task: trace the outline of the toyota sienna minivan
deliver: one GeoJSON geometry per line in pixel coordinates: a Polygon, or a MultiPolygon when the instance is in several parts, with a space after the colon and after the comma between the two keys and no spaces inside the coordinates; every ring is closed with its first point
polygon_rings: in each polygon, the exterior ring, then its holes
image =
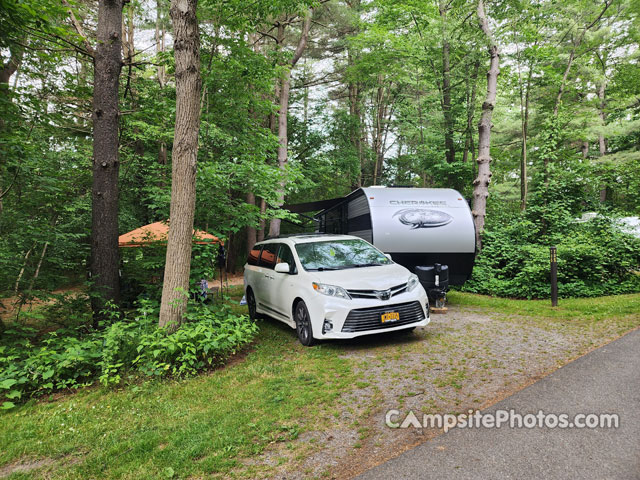
{"type": "Polygon", "coordinates": [[[303,345],[310,346],[320,339],[342,339],[371,334],[412,329],[429,324],[429,307],[426,293],[417,276],[392,260],[371,244],[355,236],[342,235],[309,234],[267,240],[256,244],[251,251],[244,272],[245,295],[250,317],[254,319],[261,314],[266,314],[296,329],[298,338],[303,345]]]}

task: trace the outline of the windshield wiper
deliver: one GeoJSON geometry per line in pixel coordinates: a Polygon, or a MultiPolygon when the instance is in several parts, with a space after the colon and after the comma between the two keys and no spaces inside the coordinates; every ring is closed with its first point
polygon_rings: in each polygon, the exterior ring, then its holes
{"type": "Polygon", "coordinates": [[[380,266],[384,264],[378,263],[363,263],[361,264],[355,264],[348,267],[355,268],[365,267],[376,266],[380,266]]]}
{"type": "Polygon", "coordinates": [[[338,270],[341,268],[335,267],[318,267],[316,268],[311,268],[306,270],[309,271],[321,271],[334,270],[338,270]]]}

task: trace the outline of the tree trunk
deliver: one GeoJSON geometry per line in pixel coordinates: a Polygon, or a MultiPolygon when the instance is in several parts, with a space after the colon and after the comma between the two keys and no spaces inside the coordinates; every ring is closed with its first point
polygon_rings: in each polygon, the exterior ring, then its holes
{"type": "MultiPolygon", "coordinates": [[[[362,186],[362,172],[364,167],[362,145],[361,139],[362,135],[362,128],[360,120],[360,94],[359,83],[352,81],[348,81],[348,86],[350,125],[350,139],[358,158],[358,174],[351,187],[354,190],[362,186]]],[[[354,62],[353,56],[350,49],[347,50],[348,65],[352,66],[354,62]]]]}
{"type": "MultiPolygon", "coordinates": [[[[303,52],[306,47],[308,39],[313,9],[309,9],[304,20],[300,38],[292,59],[285,70],[281,81],[280,98],[280,106],[278,116],[278,135],[279,139],[278,152],[278,165],[283,176],[278,193],[277,207],[281,207],[284,203],[285,181],[284,176],[284,171],[288,162],[288,122],[287,118],[288,112],[291,75],[291,70],[301,58],[303,52]]],[[[280,233],[281,219],[277,218],[273,218],[270,223],[269,237],[278,237],[280,233]]]]}
{"type": "MultiPolygon", "coordinates": [[[[288,161],[288,120],[287,120],[289,100],[291,75],[291,72],[288,68],[284,73],[281,81],[280,94],[280,105],[278,115],[278,135],[279,141],[278,145],[277,158],[278,164],[282,177],[278,191],[278,195],[277,206],[284,204],[284,193],[285,187],[284,170],[288,161]]],[[[269,237],[277,237],[280,233],[281,219],[277,218],[273,218],[270,223],[269,237]]]]}
{"type": "Polygon", "coordinates": [[[528,193],[527,152],[528,129],[529,115],[530,91],[533,67],[530,63],[526,87],[526,91],[524,93],[524,103],[522,97],[522,89],[520,93],[521,97],[521,116],[522,120],[521,124],[522,132],[522,140],[521,155],[520,170],[521,194],[520,205],[521,211],[525,211],[526,207],[528,193]]]}
{"type": "Polygon", "coordinates": [[[490,66],[487,76],[487,93],[482,106],[481,118],[478,126],[479,136],[478,141],[479,145],[477,162],[478,166],[478,175],[474,182],[473,197],[473,207],[472,211],[476,233],[476,245],[479,252],[482,247],[482,234],[484,229],[487,199],[489,194],[488,188],[491,176],[490,164],[491,160],[490,153],[490,141],[492,122],[492,115],[495,105],[497,90],[497,80],[499,73],[499,63],[500,53],[489,26],[484,7],[483,0],[478,0],[477,15],[480,27],[486,37],[490,59],[490,66]]]}
{"type": "Polygon", "coordinates": [[[96,328],[101,317],[101,313],[107,301],[119,303],[118,190],[119,156],[119,110],[118,105],[119,85],[122,57],[122,18],[123,0],[99,0],[97,42],[94,59],[93,132],[93,174],[92,197],[91,275],[93,293],[91,300],[94,323],[96,328]]]}
{"type": "Polygon", "coordinates": [[[351,142],[355,150],[358,161],[358,174],[352,187],[352,191],[362,186],[362,172],[364,167],[362,143],[362,129],[360,119],[360,94],[358,82],[350,82],[348,85],[349,94],[350,122],[351,130],[350,134],[351,138],[351,142]]]}
{"type": "MultiPolygon", "coordinates": [[[[571,67],[576,55],[577,51],[581,44],[587,31],[591,29],[600,19],[604,14],[608,8],[613,2],[613,0],[606,0],[603,8],[599,15],[589,24],[582,29],[580,35],[574,40],[573,44],[556,98],[553,111],[553,118],[557,119],[559,112],[559,110],[571,67]]],[[[544,198],[544,202],[545,208],[547,203],[547,195],[549,184],[549,175],[548,171],[549,159],[546,155],[543,160],[543,173],[545,189],[544,198]]],[[[546,231],[546,222],[543,218],[543,231],[546,231]]]]}
{"type": "Polygon", "coordinates": [[[384,161],[383,130],[383,120],[385,116],[384,89],[383,82],[384,80],[382,75],[378,75],[378,87],[376,95],[376,117],[373,135],[375,159],[372,185],[378,185],[381,174],[384,161]]]}
{"type": "MultiPolygon", "coordinates": [[[[156,0],[156,12],[155,31],[156,53],[157,56],[165,52],[165,33],[164,20],[162,15],[161,2],[160,0],[156,0]]],[[[161,89],[166,85],[165,75],[165,66],[161,64],[157,66],[157,79],[161,89]]]]}
{"type": "Polygon", "coordinates": [[[174,45],[176,88],[176,115],[172,162],[172,186],[170,212],[170,222],[159,323],[159,327],[165,327],[172,331],[179,327],[187,306],[196,192],[196,177],[200,115],[200,102],[201,88],[198,20],[196,14],[197,0],[172,0],[170,13],[174,30],[174,45]]]}
{"type": "MultiPolygon", "coordinates": [[[[155,40],[156,44],[156,55],[158,56],[165,51],[165,28],[161,5],[161,0],[156,0],[155,40]]],[[[158,143],[158,153],[157,160],[158,164],[163,166],[167,165],[167,145],[162,139],[158,143]]],[[[165,66],[161,64],[157,66],[156,75],[158,83],[161,89],[164,89],[166,82],[165,66]]],[[[162,169],[162,171],[158,185],[163,189],[165,185],[165,169],[162,169]]]]}
{"type": "Polygon", "coordinates": [[[450,164],[455,163],[454,125],[452,114],[451,95],[450,62],[450,44],[447,37],[446,28],[446,10],[442,3],[439,7],[439,12],[444,25],[443,28],[442,61],[443,68],[442,73],[442,105],[444,121],[445,149],[446,161],[450,164]]]}
{"type": "MultiPolygon", "coordinates": [[[[255,227],[251,226],[247,226],[246,231],[247,229],[247,253],[249,253],[257,241],[257,231],[255,227]]],[[[255,196],[252,191],[247,192],[246,200],[247,204],[255,206],[256,202],[255,196]]]]}
{"type": "Polygon", "coordinates": [[[6,64],[0,66],[0,84],[8,84],[12,75],[17,71],[22,61],[24,49],[20,46],[16,44],[12,44],[9,48],[10,53],[10,57],[6,64]]]}
{"type": "MultiPolygon", "coordinates": [[[[598,90],[599,106],[599,116],[601,120],[603,128],[605,126],[607,117],[606,112],[606,103],[605,99],[606,85],[606,80],[603,80],[598,90]]],[[[607,140],[602,132],[599,132],[599,150],[600,156],[604,156],[607,152],[608,148],[607,144],[607,140]]]]}
{"type": "Polygon", "coordinates": [[[476,103],[477,80],[480,62],[476,61],[474,64],[473,72],[470,79],[471,87],[471,92],[467,104],[467,122],[465,143],[465,147],[463,155],[463,163],[467,163],[469,152],[471,150],[473,156],[474,145],[473,138],[473,125],[476,103]]]}
{"type": "Polygon", "coordinates": [[[49,244],[48,240],[44,245],[41,254],[34,274],[31,280],[29,288],[29,292],[31,292],[39,275],[40,270],[49,244]]]}
{"type": "Polygon", "coordinates": [[[261,217],[259,221],[259,228],[257,232],[257,241],[263,241],[265,237],[265,232],[266,222],[264,216],[266,212],[266,202],[264,198],[260,198],[260,213],[261,217]]]}
{"type": "Polygon", "coordinates": [[[24,274],[26,267],[28,259],[35,245],[29,249],[26,253],[23,260],[23,264],[20,271],[15,283],[14,290],[14,296],[17,296],[18,294],[19,289],[19,285],[24,274]]]}
{"type": "MultiPolygon", "coordinates": [[[[599,106],[599,115],[602,123],[602,127],[604,127],[606,123],[606,113],[605,109],[606,105],[605,98],[606,85],[606,81],[604,78],[598,90],[599,106]]],[[[608,149],[607,140],[601,130],[599,134],[599,153],[601,157],[606,155],[608,149]]],[[[600,202],[602,203],[606,202],[607,198],[607,187],[605,184],[600,191],[600,202]]]]}

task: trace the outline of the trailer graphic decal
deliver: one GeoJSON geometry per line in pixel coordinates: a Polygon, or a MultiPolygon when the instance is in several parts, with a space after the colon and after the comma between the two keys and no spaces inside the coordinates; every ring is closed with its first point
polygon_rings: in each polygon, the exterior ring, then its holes
{"type": "Polygon", "coordinates": [[[410,208],[400,210],[394,214],[392,218],[397,217],[401,224],[409,226],[413,229],[441,227],[448,224],[453,220],[452,216],[444,212],[438,210],[419,208],[410,208]]]}

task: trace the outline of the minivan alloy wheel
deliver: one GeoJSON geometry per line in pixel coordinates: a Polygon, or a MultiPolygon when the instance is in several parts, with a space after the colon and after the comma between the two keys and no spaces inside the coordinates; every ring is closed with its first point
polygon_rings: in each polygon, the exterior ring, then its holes
{"type": "Polygon", "coordinates": [[[299,301],[296,305],[294,313],[294,317],[296,325],[296,330],[298,338],[302,345],[306,346],[310,346],[314,344],[315,340],[313,337],[313,332],[309,313],[304,301],[299,301]]]}
{"type": "Polygon", "coordinates": [[[249,316],[251,320],[256,320],[257,318],[257,310],[255,297],[252,290],[248,289],[246,294],[246,298],[249,316]]]}

